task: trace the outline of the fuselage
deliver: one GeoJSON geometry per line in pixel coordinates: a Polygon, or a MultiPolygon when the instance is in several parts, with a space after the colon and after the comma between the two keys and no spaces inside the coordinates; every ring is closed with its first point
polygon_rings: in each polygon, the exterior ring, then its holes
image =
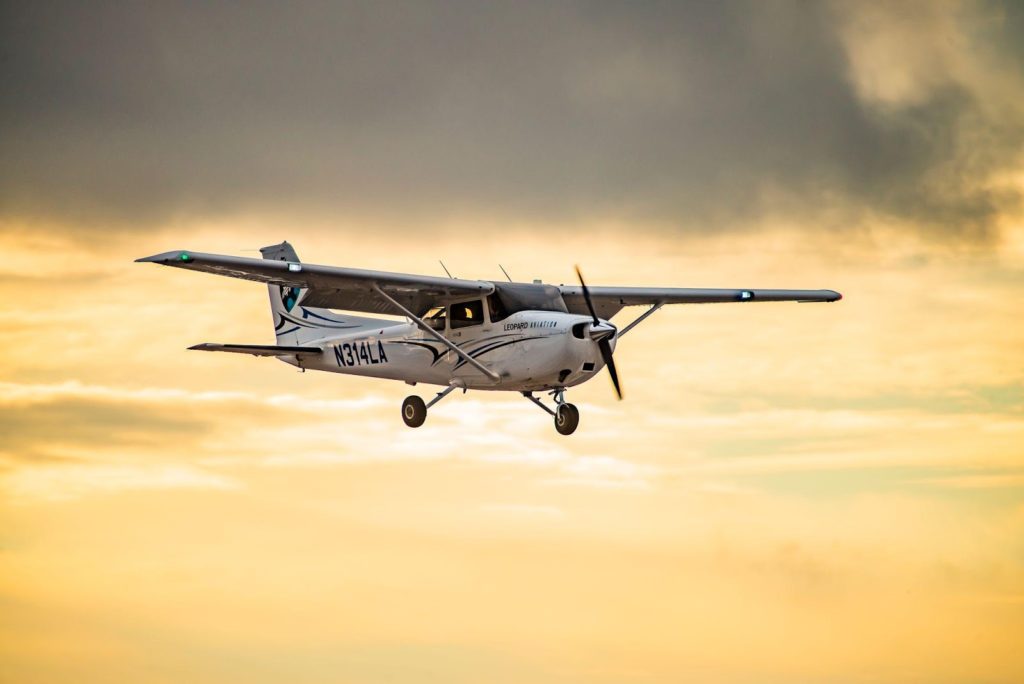
{"type": "Polygon", "coordinates": [[[451,321],[441,321],[437,330],[475,359],[500,376],[499,382],[494,382],[440,342],[412,323],[381,320],[381,327],[327,337],[314,343],[324,349],[320,357],[306,357],[300,362],[293,357],[282,357],[283,361],[308,369],[445,386],[452,385],[480,390],[533,391],[569,387],[584,383],[605,366],[597,343],[584,333],[591,321],[590,317],[560,312],[527,310],[515,313],[493,323],[485,312],[482,322],[452,328],[451,321]]]}

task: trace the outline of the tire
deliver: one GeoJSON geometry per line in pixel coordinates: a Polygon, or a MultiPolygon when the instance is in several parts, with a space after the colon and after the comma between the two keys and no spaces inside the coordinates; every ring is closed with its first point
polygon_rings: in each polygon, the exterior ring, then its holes
{"type": "Polygon", "coordinates": [[[567,436],[572,434],[577,428],[579,421],[579,410],[572,404],[565,403],[558,406],[554,420],[556,429],[559,434],[567,436]]]}
{"type": "Polygon", "coordinates": [[[420,397],[414,395],[408,397],[403,401],[402,408],[402,416],[403,420],[408,427],[416,428],[422,425],[425,421],[427,414],[427,409],[425,403],[420,397]]]}

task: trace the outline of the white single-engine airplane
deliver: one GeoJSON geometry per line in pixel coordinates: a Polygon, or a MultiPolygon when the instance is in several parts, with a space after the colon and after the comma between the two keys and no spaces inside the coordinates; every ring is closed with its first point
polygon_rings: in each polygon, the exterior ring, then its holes
{"type": "Polygon", "coordinates": [[[618,340],[665,304],[779,301],[834,302],[843,297],[833,290],[769,290],[619,287],[587,287],[578,271],[580,286],[471,280],[414,275],[301,263],[289,242],[261,248],[262,259],[181,251],[168,252],[136,260],[267,283],[275,328],[277,345],[199,344],[189,349],[275,357],[299,368],[430,384],[445,387],[427,404],[418,395],[405,398],[401,414],[408,427],[423,425],[429,408],[456,389],[517,391],[553,416],[558,433],[569,436],[579,424],[579,411],[564,399],[566,389],[590,380],[606,365],[619,400],[622,395],[612,355],[618,340]],[[623,307],[640,305],[650,307],[621,330],[610,321],[623,307]],[[404,316],[404,321],[343,314],[336,310],[404,316]],[[533,394],[547,391],[554,398],[554,410],[533,394]]]}

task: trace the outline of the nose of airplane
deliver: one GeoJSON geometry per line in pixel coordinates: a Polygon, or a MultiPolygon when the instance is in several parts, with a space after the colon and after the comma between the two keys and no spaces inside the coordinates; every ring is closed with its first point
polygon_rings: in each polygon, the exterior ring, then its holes
{"type": "Polygon", "coordinates": [[[593,341],[599,341],[610,337],[614,337],[617,331],[616,326],[606,321],[601,320],[596,323],[591,323],[588,328],[587,334],[593,341]]]}

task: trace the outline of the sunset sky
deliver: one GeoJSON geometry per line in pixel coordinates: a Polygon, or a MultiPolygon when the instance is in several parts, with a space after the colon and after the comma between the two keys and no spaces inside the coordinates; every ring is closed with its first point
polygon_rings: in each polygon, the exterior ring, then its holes
{"type": "Polygon", "coordinates": [[[0,520],[0,682],[614,683],[1024,682],[1024,4],[991,2],[820,3],[408,2],[375,3],[112,4],[31,2],[0,5],[0,520]],[[403,426],[398,407],[411,388],[399,383],[299,371],[273,360],[186,351],[195,342],[273,343],[266,288],[254,283],[133,263],[137,257],[179,248],[246,256],[286,238],[306,262],[429,274],[500,280],[499,262],[518,280],[571,283],[578,263],[594,285],[828,288],[844,293],[841,303],[666,307],[621,341],[615,355],[626,398],[618,403],[606,376],[569,392],[582,417],[574,436],[559,437],[547,416],[515,394],[451,394],[417,431],[403,426]]]}

